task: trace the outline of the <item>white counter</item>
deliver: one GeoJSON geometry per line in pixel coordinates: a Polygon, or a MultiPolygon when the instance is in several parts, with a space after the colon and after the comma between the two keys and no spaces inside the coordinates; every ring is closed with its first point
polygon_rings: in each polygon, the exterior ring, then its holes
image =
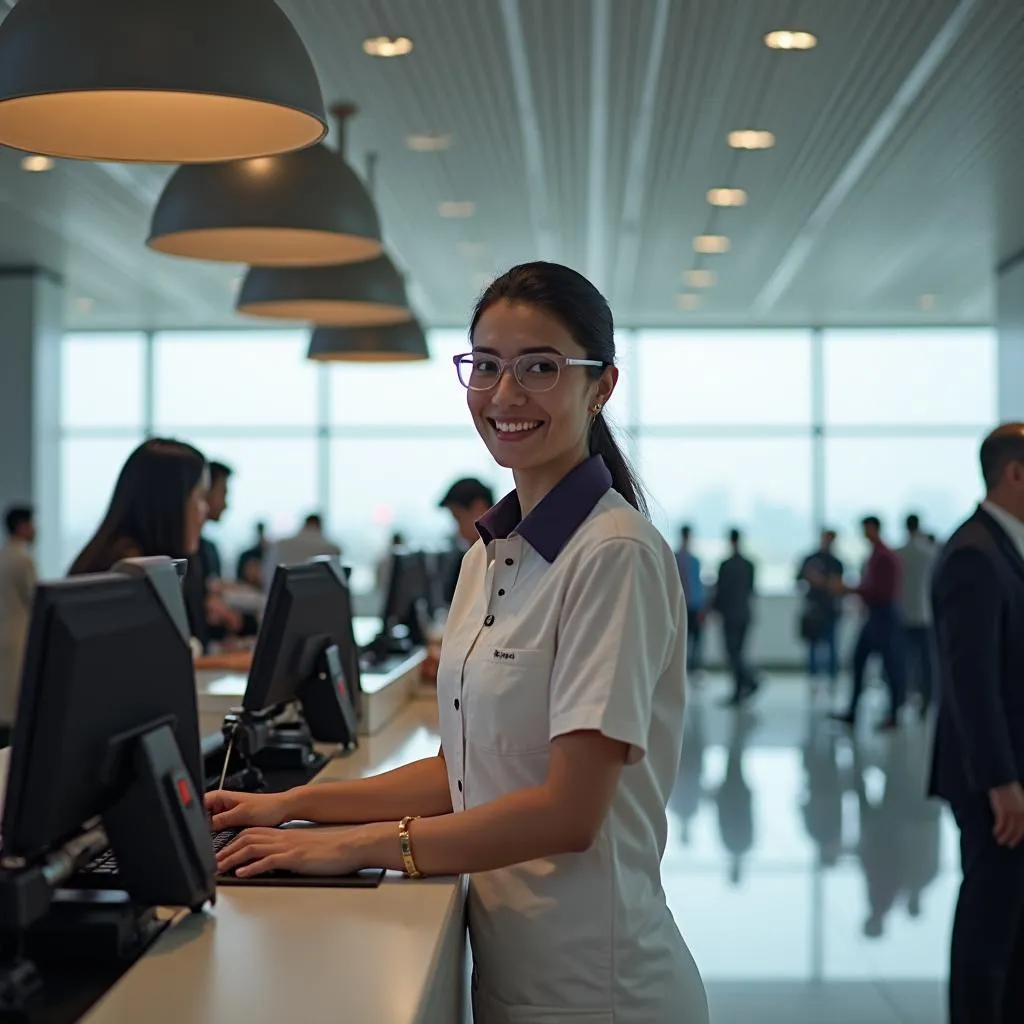
{"type": "MultiPolygon", "coordinates": [[[[283,889],[230,887],[219,890],[217,906],[202,915],[179,915],[162,937],[84,1019],[88,1024],[301,1024],[305,1022],[350,1022],[354,1024],[457,1024],[462,1021],[465,972],[464,888],[458,879],[409,880],[390,874],[378,889],[283,889]]],[[[325,780],[371,774],[437,752],[436,705],[428,699],[411,702],[381,733],[365,739],[354,755],[331,763],[320,777],[325,780]]]]}

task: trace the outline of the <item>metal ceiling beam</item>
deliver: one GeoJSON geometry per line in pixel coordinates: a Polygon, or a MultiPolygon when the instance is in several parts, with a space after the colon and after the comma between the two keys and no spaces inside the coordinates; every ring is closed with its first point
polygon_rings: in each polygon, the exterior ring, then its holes
{"type": "Polygon", "coordinates": [[[628,161],[614,278],[619,287],[626,290],[622,297],[624,301],[630,301],[640,259],[640,233],[652,147],[654,118],[658,86],[665,53],[671,0],[656,0],[653,17],[649,50],[638,108],[634,118],[634,133],[628,161]]]}
{"type": "Polygon", "coordinates": [[[607,287],[608,248],[607,237],[607,173],[609,122],[611,7],[610,0],[592,0],[591,13],[590,122],[589,127],[586,265],[589,278],[601,291],[607,287]]]}
{"type": "Polygon", "coordinates": [[[556,258],[556,241],[551,226],[550,203],[547,188],[547,178],[541,133],[530,72],[518,0],[501,0],[500,9],[503,22],[523,143],[531,223],[539,258],[548,260],[556,258]]]}
{"type": "Polygon", "coordinates": [[[917,100],[933,76],[956,46],[980,5],[980,0],[960,0],[948,19],[913,68],[811,214],[754,301],[752,310],[761,315],[770,310],[789,287],[805,264],[826,227],[842,204],[847,199],[891,137],[904,116],[917,100]]]}

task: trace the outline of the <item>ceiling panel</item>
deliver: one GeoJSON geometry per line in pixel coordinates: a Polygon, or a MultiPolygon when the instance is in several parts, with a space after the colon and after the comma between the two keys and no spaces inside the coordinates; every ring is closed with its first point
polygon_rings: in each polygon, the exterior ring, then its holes
{"type": "MultiPolygon", "coordinates": [[[[279,0],[311,49],[328,101],[352,100],[361,108],[348,133],[347,154],[361,172],[369,152],[380,154],[375,187],[389,249],[407,276],[416,306],[429,324],[461,325],[487,276],[513,263],[541,257],[562,260],[589,274],[609,293],[621,324],[869,323],[976,322],[991,319],[995,264],[1024,247],[1024,134],[1024,8],[996,0],[504,0],[279,0]],[[761,37],[775,28],[800,28],[819,35],[819,48],[806,53],[769,52],[761,37]],[[361,52],[364,37],[406,33],[416,46],[408,57],[381,61],[361,52]],[[725,145],[728,130],[750,127],[775,131],[779,144],[770,152],[738,153],[725,145]],[[701,308],[684,311],[678,301],[684,270],[713,268],[718,286],[701,293],[701,308]],[[710,208],[704,194],[719,185],[745,188],[749,205],[729,211],[710,208]],[[733,247],[726,256],[697,257],[691,239],[707,231],[728,233],[733,247]],[[413,153],[405,140],[413,132],[450,133],[454,145],[440,153],[413,153]],[[444,219],[437,207],[447,200],[475,203],[472,218],[444,219]]],[[[49,174],[22,173],[19,154],[0,149],[0,263],[45,265],[68,280],[68,322],[80,327],[224,325],[239,322],[231,310],[241,268],[190,263],[145,250],[149,212],[170,169],[61,163],[49,174]]]]}

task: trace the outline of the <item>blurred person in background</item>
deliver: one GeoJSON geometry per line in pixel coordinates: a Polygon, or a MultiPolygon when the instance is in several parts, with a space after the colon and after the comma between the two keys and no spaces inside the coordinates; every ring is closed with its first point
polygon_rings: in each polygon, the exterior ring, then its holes
{"type": "Polygon", "coordinates": [[[153,438],[140,445],[128,458],[118,477],[108,509],[96,532],[72,564],[68,574],[75,575],[108,571],[120,560],[133,557],[164,556],[189,559],[190,566],[182,587],[190,628],[200,647],[205,647],[207,640],[205,585],[200,572],[195,571],[202,529],[207,513],[206,495],[209,489],[209,473],[204,455],[191,445],[169,439],[153,438]]]}
{"type": "Polygon", "coordinates": [[[325,537],[323,529],[323,521],[320,514],[314,513],[307,516],[302,527],[297,534],[292,537],[282,539],[269,547],[263,571],[264,588],[268,589],[273,579],[274,571],[278,565],[294,565],[306,562],[314,558],[326,556],[340,558],[342,552],[342,548],[325,537]]]}
{"type": "Polygon", "coordinates": [[[871,551],[862,571],[860,584],[851,588],[839,580],[833,581],[832,589],[838,596],[852,594],[859,596],[864,605],[866,614],[854,651],[852,669],[852,691],[847,711],[833,714],[833,718],[851,726],[855,724],[857,710],[863,690],[865,670],[870,657],[877,654],[882,660],[884,677],[890,693],[889,713],[878,725],[879,730],[886,731],[896,728],[905,693],[905,663],[902,645],[902,627],[898,601],[900,592],[900,563],[896,553],[883,542],[881,520],[876,516],[866,516],[862,522],[864,536],[871,546],[871,551]]]}
{"type": "Polygon", "coordinates": [[[926,716],[933,694],[933,646],[931,596],[931,579],[937,551],[934,543],[921,531],[919,515],[911,514],[906,519],[907,542],[897,552],[901,567],[900,606],[904,629],[904,645],[908,684],[914,683],[920,699],[921,716],[926,716]]]}
{"type": "Polygon", "coordinates": [[[756,573],[754,564],[741,551],[742,533],[734,527],[729,534],[730,555],[720,566],[713,599],[713,608],[721,617],[724,646],[729,666],[734,682],[734,692],[723,702],[730,706],[738,706],[750,698],[759,689],[759,682],[746,660],[746,645],[753,618],[753,605],[756,594],[756,573]]]}
{"type": "Polygon", "coordinates": [[[692,678],[703,672],[702,642],[703,636],[703,626],[706,609],[706,592],[701,576],[701,562],[691,549],[692,529],[688,524],[682,526],[680,533],[680,548],[675,554],[686,601],[688,641],[687,671],[692,678]]]}
{"type": "Polygon", "coordinates": [[[31,548],[36,536],[33,509],[27,506],[16,506],[7,510],[4,521],[6,536],[0,551],[0,747],[8,747],[17,705],[23,659],[37,575],[31,548]]]}
{"type": "MultiPolygon", "coordinates": [[[[223,640],[230,636],[255,634],[256,629],[255,620],[242,614],[231,606],[227,598],[228,588],[224,584],[222,559],[218,548],[207,536],[200,536],[200,547],[195,560],[195,568],[205,586],[206,643],[223,640]]],[[[212,460],[209,464],[210,485],[207,495],[207,522],[219,523],[228,507],[229,482],[234,471],[222,462],[212,460]]]]}
{"type": "Polygon", "coordinates": [[[838,678],[839,668],[837,629],[842,610],[842,599],[834,591],[835,581],[841,581],[845,570],[842,561],[833,553],[837,535],[834,530],[826,529],[821,532],[819,548],[805,558],[797,575],[797,583],[803,586],[804,599],[800,617],[799,632],[807,648],[807,672],[812,684],[812,693],[817,691],[819,677],[826,674],[833,691],[838,678]]]}
{"type": "Polygon", "coordinates": [[[1007,423],[994,430],[981,445],[980,460],[987,493],[983,503],[946,543],[934,570],[932,593],[941,689],[934,743],[930,794],[949,802],[959,829],[963,876],[952,932],[949,999],[950,1024],[1018,1024],[1024,1020],[1024,570],[1024,423],[1007,423]]]}
{"type": "MultiPolygon", "coordinates": [[[[439,503],[439,507],[450,513],[457,527],[456,552],[460,556],[470,549],[479,536],[475,524],[495,503],[494,493],[490,487],[476,478],[462,478],[453,483],[439,503]]],[[[461,557],[449,559],[443,590],[445,604],[451,604],[461,565],[461,557]]]]}
{"type": "Polygon", "coordinates": [[[266,524],[262,522],[257,522],[255,527],[256,533],[256,543],[242,552],[239,557],[236,572],[236,578],[239,582],[247,584],[258,589],[262,589],[262,574],[263,564],[269,545],[266,533],[266,524]]]}

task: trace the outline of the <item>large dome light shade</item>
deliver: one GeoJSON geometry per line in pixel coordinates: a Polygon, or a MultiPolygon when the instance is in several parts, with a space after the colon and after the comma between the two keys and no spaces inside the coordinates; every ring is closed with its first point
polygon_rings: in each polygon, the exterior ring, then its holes
{"type": "Polygon", "coordinates": [[[372,201],[363,183],[340,155],[322,144],[296,152],[227,163],[181,166],[168,181],[154,213],[148,245],[155,250],[182,257],[274,267],[329,265],[370,259],[381,254],[380,223],[372,201]]]}
{"type": "Polygon", "coordinates": [[[338,266],[295,268],[273,267],[255,267],[250,269],[242,286],[237,305],[238,311],[247,315],[333,326],[382,326],[404,323],[412,318],[402,279],[388,257],[382,255],[369,261],[338,266]]]}
{"type": "Polygon", "coordinates": [[[387,363],[416,361],[429,359],[429,351],[425,334],[419,324],[414,320],[407,323],[383,327],[320,327],[313,331],[308,352],[309,359],[321,362],[387,363]]]}
{"type": "Polygon", "coordinates": [[[313,64],[295,28],[273,0],[20,0],[0,25],[0,143],[35,153],[65,158],[118,162],[199,163],[270,155],[299,149],[319,141],[327,133],[323,99],[313,64]]]}

